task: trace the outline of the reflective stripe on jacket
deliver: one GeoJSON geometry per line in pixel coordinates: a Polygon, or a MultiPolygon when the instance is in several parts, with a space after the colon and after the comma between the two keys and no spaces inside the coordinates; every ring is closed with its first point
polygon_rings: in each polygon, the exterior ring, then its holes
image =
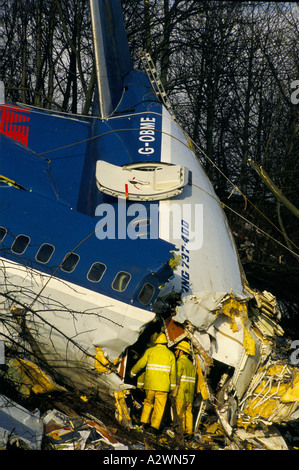
{"type": "Polygon", "coordinates": [[[174,354],[163,344],[157,344],[157,345],[146,350],[144,354],[134,366],[131,370],[131,377],[137,376],[138,372],[145,368],[144,383],[143,388],[147,390],[162,391],[167,392],[174,389],[176,385],[176,362],[174,354]]]}
{"type": "Polygon", "coordinates": [[[196,368],[190,360],[186,355],[183,355],[178,358],[177,363],[177,381],[179,385],[178,394],[177,392],[176,400],[181,402],[185,402],[192,403],[194,397],[196,378],[196,368]]]}

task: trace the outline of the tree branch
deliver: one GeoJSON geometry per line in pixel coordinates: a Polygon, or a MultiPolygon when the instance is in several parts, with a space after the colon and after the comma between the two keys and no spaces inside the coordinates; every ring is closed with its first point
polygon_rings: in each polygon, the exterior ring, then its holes
{"type": "Polygon", "coordinates": [[[250,159],[249,158],[249,162],[252,167],[257,173],[260,177],[264,183],[270,190],[277,200],[279,200],[286,207],[298,218],[299,218],[299,209],[298,209],[284,196],[282,192],[274,183],[270,178],[264,169],[260,166],[260,167],[250,159]]]}

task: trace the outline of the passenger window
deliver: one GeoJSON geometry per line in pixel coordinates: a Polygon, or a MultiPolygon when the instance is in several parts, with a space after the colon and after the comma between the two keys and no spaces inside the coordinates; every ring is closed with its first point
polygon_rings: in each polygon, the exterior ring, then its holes
{"type": "Polygon", "coordinates": [[[68,272],[73,272],[77,265],[79,260],[79,256],[77,254],[73,253],[68,253],[65,257],[62,263],[61,268],[63,271],[68,272]]]}
{"type": "Polygon", "coordinates": [[[0,243],[2,242],[6,235],[7,231],[4,227],[0,227],[0,243]]]}
{"type": "Polygon", "coordinates": [[[54,246],[46,243],[42,245],[41,246],[36,255],[36,260],[42,263],[47,263],[50,259],[55,249],[54,246]]]}
{"type": "Polygon", "coordinates": [[[112,288],[117,291],[122,292],[125,290],[131,278],[131,276],[129,273],[125,272],[119,272],[116,276],[112,284],[112,288]]]}
{"type": "Polygon", "coordinates": [[[99,282],[101,279],[106,269],[106,266],[103,264],[99,262],[95,262],[91,267],[87,275],[87,277],[90,281],[95,282],[99,282]]]}
{"type": "Polygon", "coordinates": [[[144,305],[148,305],[151,300],[154,294],[155,290],[155,289],[151,284],[147,283],[145,283],[141,289],[138,297],[139,301],[144,305]]]}
{"type": "Polygon", "coordinates": [[[28,236],[24,235],[18,235],[15,240],[11,248],[12,251],[17,254],[23,254],[27,248],[28,245],[30,241],[30,239],[28,236]]]}

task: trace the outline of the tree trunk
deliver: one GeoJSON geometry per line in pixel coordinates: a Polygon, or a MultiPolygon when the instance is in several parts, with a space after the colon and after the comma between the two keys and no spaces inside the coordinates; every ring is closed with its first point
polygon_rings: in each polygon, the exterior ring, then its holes
{"type": "Polygon", "coordinates": [[[34,105],[40,107],[41,105],[41,98],[43,93],[42,80],[42,7],[41,0],[38,1],[36,8],[36,81],[35,94],[34,105]]]}
{"type": "Polygon", "coordinates": [[[21,19],[22,21],[22,64],[21,87],[21,99],[22,103],[27,104],[26,93],[27,85],[26,87],[27,79],[27,20],[28,2],[25,2],[25,6],[24,7],[21,0],[19,2],[19,8],[21,9],[22,13],[21,19]]]}

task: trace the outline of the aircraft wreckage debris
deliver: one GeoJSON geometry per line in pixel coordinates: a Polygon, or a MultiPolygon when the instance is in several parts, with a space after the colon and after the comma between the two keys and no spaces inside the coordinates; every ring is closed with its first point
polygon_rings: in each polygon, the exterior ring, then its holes
{"type": "MultiPolygon", "coordinates": [[[[250,326],[247,308],[229,295],[214,320],[214,332],[209,328],[209,336],[188,322],[180,324],[175,321],[175,316],[164,319],[162,327],[168,340],[168,348],[175,348],[180,341],[188,341],[192,351],[197,377],[195,398],[193,404],[193,432],[191,436],[183,436],[176,420],[175,409],[170,399],[165,411],[160,432],[153,434],[139,423],[145,393],[126,379],[124,383],[127,388],[108,394],[91,394],[87,396],[77,389],[63,386],[54,380],[50,369],[45,369],[16,351],[5,349],[0,370],[0,449],[56,450],[178,450],[253,450],[257,449],[280,450],[296,449],[299,443],[298,434],[299,370],[290,363],[291,345],[274,319],[275,303],[270,310],[264,301],[270,295],[258,293],[257,303],[264,313],[253,309],[251,319],[254,330],[250,326]],[[237,352],[241,345],[245,351],[240,355],[242,362],[235,370],[228,365],[232,355],[227,356],[226,338],[235,340],[237,352]],[[258,350],[260,355],[253,371],[250,364],[250,358],[256,359],[256,343],[253,332],[257,335],[262,346],[258,350]],[[213,349],[212,337],[221,335],[217,350],[213,349]],[[221,317],[223,322],[219,326],[216,319],[221,317]]],[[[153,332],[152,328],[144,332],[126,357],[129,364],[128,371],[147,348],[152,348],[158,334],[153,332]]],[[[96,348],[95,369],[100,376],[120,372],[118,361],[111,363],[100,348],[96,348]]],[[[35,342],[30,345],[34,351],[35,342]]]]}
{"type": "MultiPolygon", "coordinates": [[[[51,393],[37,394],[22,396],[6,380],[2,374],[1,392],[4,388],[8,395],[0,394],[0,450],[89,450],[122,451],[157,451],[170,452],[180,450],[194,451],[205,450],[295,450],[299,448],[299,419],[283,426],[275,425],[257,427],[239,428],[235,429],[234,436],[229,437],[212,406],[207,405],[201,417],[201,421],[193,435],[179,443],[170,419],[165,421],[163,427],[158,435],[154,435],[139,425],[132,423],[128,426],[123,426],[117,418],[117,408],[113,402],[108,402],[98,397],[86,397],[74,392],[64,391],[58,386],[56,391],[52,388],[51,393]]],[[[116,459],[121,459],[117,456],[105,457],[104,464],[116,463],[116,459]]],[[[135,467],[136,461],[126,459],[125,463],[135,467]]],[[[193,409],[199,411],[198,404],[193,409]]]]}

